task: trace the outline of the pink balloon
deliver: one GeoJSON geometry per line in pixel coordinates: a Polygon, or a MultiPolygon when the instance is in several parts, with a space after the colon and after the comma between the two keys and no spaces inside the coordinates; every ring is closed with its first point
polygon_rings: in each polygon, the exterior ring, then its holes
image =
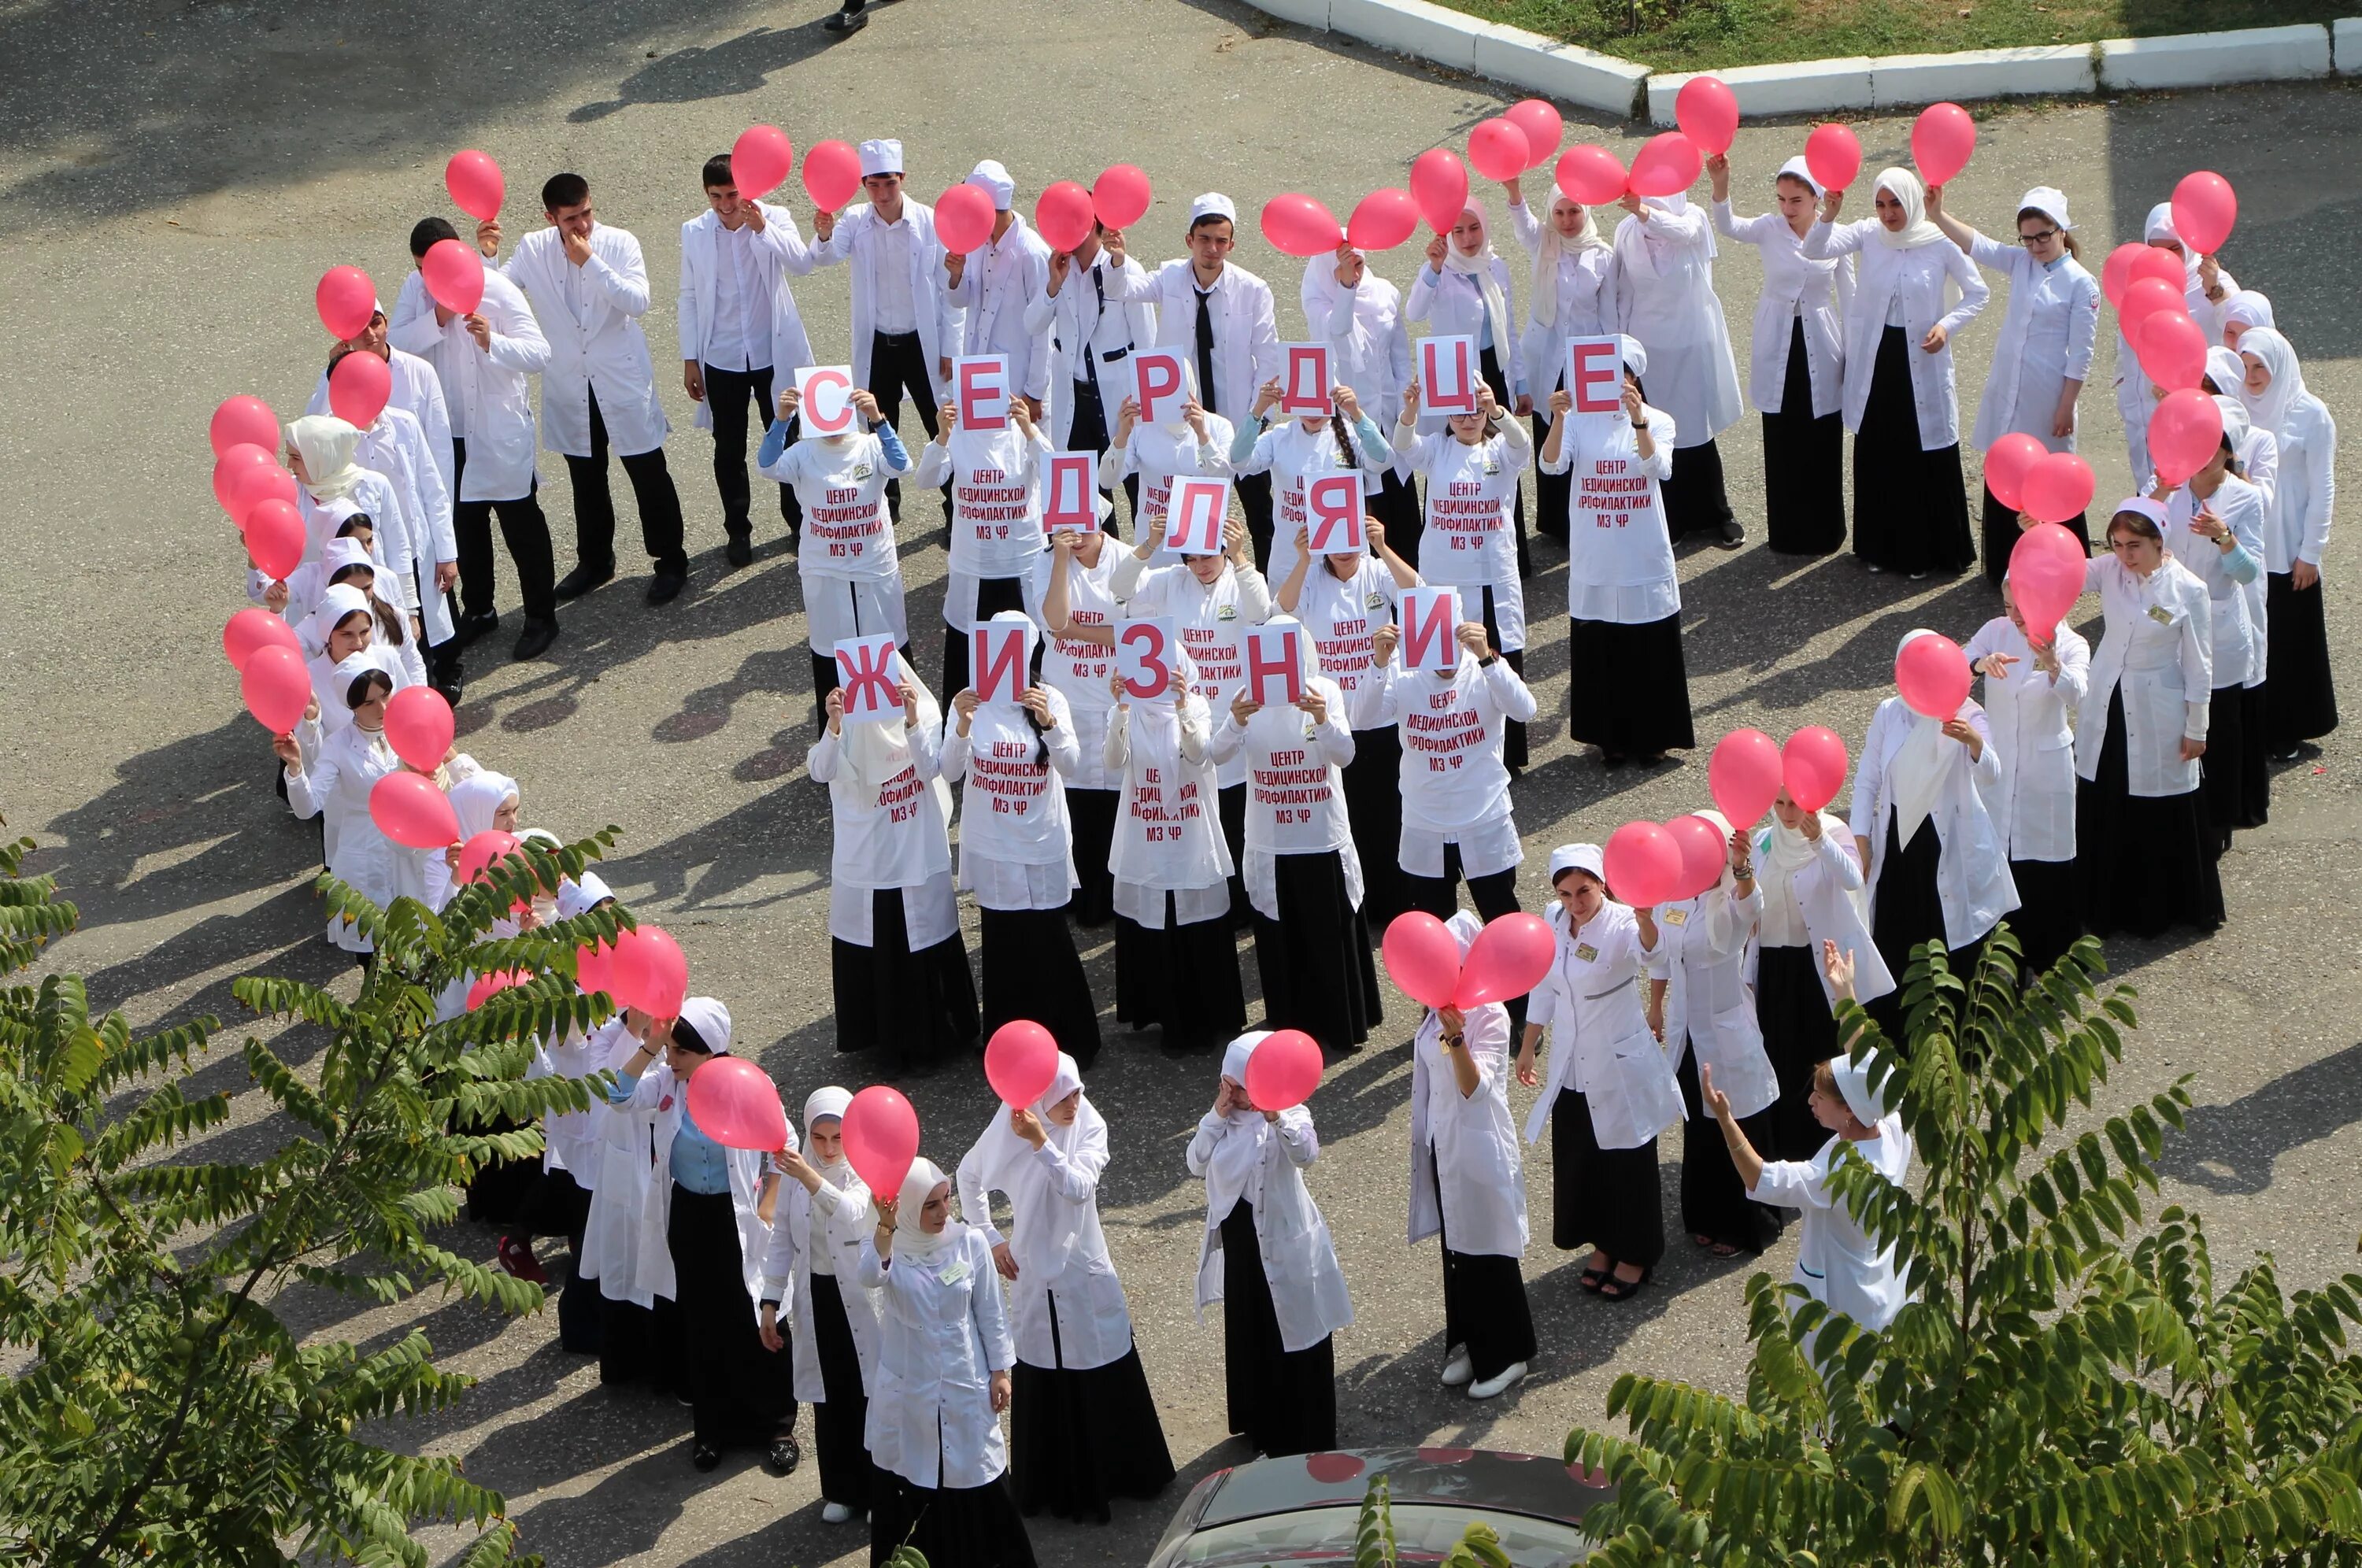
{"type": "Polygon", "coordinates": [[[331,413],[365,432],[374,425],[391,397],[390,364],[374,353],[363,350],[344,355],[329,373],[329,399],[331,413]]]}
{"type": "Polygon", "coordinates": [[[459,834],[455,813],[447,796],[428,776],[404,769],[381,777],[371,788],[368,806],[372,822],[388,839],[414,850],[440,850],[458,841],[459,834]]]}
{"type": "Polygon", "coordinates": [[[431,773],[444,763],[455,738],[455,718],[449,703],[443,694],[429,686],[403,688],[390,699],[385,712],[384,729],[387,742],[404,764],[424,773],[431,773]]]}
{"type": "Polygon", "coordinates": [[[2165,394],[2150,415],[2147,430],[2149,454],[2158,477],[2169,485],[2181,485],[2212,460],[2223,441],[2224,425],[2222,409],[2213,398],[2193,389],[2180,389],[2165,394]]]}
{"type": "Polygon", "coordinates": [[[1637,908],[1650,907],[1674,900],[1682,882],[1683,859],[1678,842],[1661,826],[1652,822],[1637,821],[1625,823],[1612,834],[1604,849],[1603,862],[1609,890],[1617,900],[1637,908]]]}
{"type": "Polygon", "coordinates": [[[1957,104],[1947,102],[1928,105],[1916,118],[1911,137],[1912,158],[1925,184],[1940,185],[1951,181],[1969,165],[1977,141],[1976,126],[1968,112],[1957,104]]]}
{"type": "Polygon", "coordinates": [[[476,248],[454,238],[436,241],[421,260],[420,269],[428,293],[436,304],[459,315],[473,314],[480,304],[485,286],[484,259],[476,248]]]}
{"type": "Polygon", "coordinates": [[[1365,251],[1390,248],[1408,239],[1417,229],[1419,212],[1407,191],[1396,188],[1383,188],[1368,193],[1353,209],[1347,225],[1347,237],[1355,248],[1365,251]]]}
{"type": "Polygon", "coordinates": [[[1652,137],[1634,157],[1628,184],[1636,195],[1661,197],[1672,195],[1684,191],[1698,179],[1704,162],[1698,145],[1678,130],[1652,137]]]}
{"type": "Polygon", "coordinates": [[[731,156],[733,179],[742,199],[758,199],[773,192],[788,179],[793,168],[793,149],[789,138],[777,127],[764,123],[748,127],[735,140],[731,156]]]}
{"type": "Polygon", "coordinates": [[[1625,193],[1629,175],[1624,165],[1614,154],[1595,144],[1576,144],[1560,158],[1554,169],[1554,181],[1561,193],[1587,206],[1604,205],[1618,201],[1625,193]]]}
{"type": "Polygon", "coordinates": [[[500,970],[478,976],[466,993],[465,1005],[468,1011],[477,1010],[491,997],[500,991],[524,984],[535,977],[529,971],[500,970]]]}
{"type": "Polygon", "coordinates": [[[301,564],[306,542],[304,523],[293,503],[275,497],[267,497],[250,508],[246,517],[245,541],[253,567],[270,580],[283,580],[301,564]]]}
{"type": "Polygon", "coordinates": [[[267,458],[280,439],[281,429],[273,411],[260,398],[244,393],[226,399],[216,408],[209,425],[209,441],[217,459],[226,456],[231,448],[243,444],[260,447],[267,458]]]}
{"type": "Polygon", "coordinates": [[[1674,898],[1694,898],[1716,885],[1728,861],[1728,845],[1723,832],[1700,815],[1689,814],[1670,819],[1664,825],[1676,843],[1682,856],[1682,878],[1674,898]]]}
{"type": "Polygon", "coordinates": [[[871,1086],[855,1093],[840,1121],[846,1158],[876,1198],[894,1200],[918,1154],[920,1129],[915,1110],[902,1093],[888,1086],[871,1086]]]}
{"type": "Polygon", "coordinates": [[[2096,489],[2096,477],[2086,460],[2073,453],[2047,454],[2028,469],[2024,481],[2021,512],[2042,522],[2061,524],[2081,514],[2089,507],[2096,489]]]}
{"type": "Polygon", "coordinates": [[[1105,170],[1093,186],[1091,193],[1097,218],[1109,228],[1121,229],[1136,222],[1145,215],[1153,198],[1150,178],[1137,166],[1119,163],[1105,170]]]}
{"type": "Polygon", "coordinates": [[[269,443],[238,442],[220,452],[214,469],[212,482],[215,500],[235,521],[242,521],[242,509],[236,503],[237,476],[247,469],[268,469],[277,467],[275,453],[276,431],[269,443]]]}
{"type": "Polygon", "coordinates": [[[1827,122],[1816,127],[1807,138],[1805,151],[1806,166],[1816,181],[1826,189],[1841,189],[1849,186],[1860,171],[1863,155],[1858,138],[1846,125],[1827,122]]]}
{"type": "Polygon", "coordinates": [[[237,611],[225,624],[223,635],[224,651],[231,665],[241,673],[254,653],[266,646],[281,646],[300,656],[300,646],[294,633],[284,619],[257,605],[237,611]]]}
{"type": "Polygon", "coordinates": [[[1456,154],[1447,149],[1436,148],[1422,153],[1412,163],[1408,190],[1424,220],[1439,233],[1447,233],[1456,226],[1466,208],[1469,188],[1468,168],[1456,154]]]}
{"type": "Polygon", "coordinates": [[[1012,1108],[1030,1108],[1051,1086],[1057,1072],[1058,1044],[1048,1030],[1037,1022],[1017,1019],[1000,1026],[990,1038],[984,1054],[984,1068],[988,1080],[1003,1103],[1012,1108]]]}
{"type": "Polygon", "coordinates": [[[492,828],[470,836],[462,845],[453,878],[458,884],[468,885],[484,879],[490,867],[504,859],[519,847],[518,835],[492,828]]]}
{"type": "Polygon", "coordinates": [[[1385,933],[1382,948],[1388,976],[1406,995],[1429,1008],[1439,1009],[1451,1003],[1458,983],[1462,961],[1457,943],[1442,922],[1426,911],[1409,911],[1395,917],[1385,933]]]}
{"type": "Polygon", "coordinates": [[[1805,811],[1819,812],[1834,800],[1845,783],[1849,760],[1843,740],[1836,732],[1824,726],[1808,726],[1795,731],[1783,747],[1783,782],[1791,801],[1805,811]]]}
{"type": "Polygon", "coordinates": [[[1248,1062],[1244,1087],[1252,1104],[1258,1110],[1279,1112],[1304,1104],[1319,1083],[1324,1065],[1319,1047],[1310,1035],[1295,1029],[1274,1031],[1256,1045],[1248,1062]]]}
{"type": "Polygon", "coordinates": [[[1538,168],[1551,160],[1562,140],[1564,129],[1562,117],[1553,105],[1541,99],[1526,99],[1505,110],[1505,117],[1516,125],[1526,137],[1529,149],[1527,171],[1538,168]]]}
{"type": "Polygon", "coordinates": [[[2189,271],[2181,257],[2163,248],[2144,243],[2136,248],[2137,253],[2130,259],[2126,286],[2147,278],[2152,278],[2169,286],[2185,303],[2189,282],[2189,271]]]}
{"type": "Polygon", "coordinates": [[[1782,782],[1781,752],[1776,743],[1765,733],[1749,727],[1728,732],[1716,746],[1709,763],[1709,789],[1718,811],[1738,829],[1749,828],[1770,811],[1782,782]]]}
{"type": "Polygon", "coordinates": [[[707,1061],[690,1075],[686,1093],[688,1112],[699,1129],[716,1143],[732,1149],[774,1152],[786,1148],[789,1130],[785,1110],[776,1086],[758,1065],[736,1055],[723,1055],[707,1061]]]}
{"type": "Polygon", "coordinates": [[[315,305],[320,320],[332,337],[345,341],[359,336],[368,328],[375,312],[375,288],[367,274],[358,267],[346,265],[331,268],[322,275],[315,288],[315,305]]]}
{"type": "Polygon", "coordinates": [[[996,215],[992,197],[980,187],[962,182],[948,189],[937,202],[934,212],[937,237],[951,254],[966,255],[988,243],[996,215]]]}
{"type": "Polygon", "coordinates": [[[1898,654],[1894,673],[1895,686],[1908,707],[1922,715],[1941,720],[1952,719],[1969,694],[1971,677],[1967,659],[1957,643],[1936,633],[1914,637],[1898,654]]]}
{"type": "Polygon", "coordinates": [[[1095,218],[1090,193],[1076,182],[1061,180],[1046,186],[1038,199],[1035,211],[1035,228],[1054,251],[1071,252],[1091,236],[1095,218]]]}
{"type": "Polygon", "coordinates": [[[1485,179],[1506,182],[1519,177],[1531,163],[1531,149],[1523,129],[1505,116],[1481,121],[1470,133],[1468,161],[1485,179]]]}
{"type": "Polygon", "coordinates": [[[2123,292],[2134,279],[2133,265],[2136,257],[2150,251],[2152,248],[2141,242],[2125,242],[2115,247],[2109,254],[2103,267],[2101,281],[2103,294],[2111,307],[2120,307],[2123,292]]]}
{"type": "Polygon", "coordinates": [[[264,501],[281,501],[293,507],[299,491],[292,474],[273,460],[259,465],[247,463],[233,470],[227,480],[230,515],[242,529],[246,527],[254,509],[264,501]]]}
{"type": "Polygon", "coordinates": [[[1532,914],[1518,911],[1488,922],[1472,944],[1454,990],[1453,1004],[1462,1010],[1486,1003],[1503,1002],[1528,994],[1547,975],[1555,954],[1557,937],[1546,922],[1532,914]]]}
{"type": "Polygon", "coordinates": [[[499,166],[491,156],[478,149],[464,149],[452,155],[447,162],[445,176],[447,190],[455,206],[469,215],[484,222],[497,217],[504,198],[504,178],[499,166]]]}
{"type": "Polygon", "coordinates": [[[850,143],[833,138],[817,143],[808,149],[803,161],[802,181],[808,195],[817,209],[833,213],[842,210],[860,191],[862,176],[858,152],[850,143]]]}
{"type": "Polygon", "coordinates": [[[241,670],[241,697],[248,712],[267,731],[275,735],[288,734],[302,719],[313,695],[309,672],[298,650],[275,644],[254,648],[241,670]]]}
{"type": "Polygon", "coordinates": [[[1261,228],[1265,240],[1283,254],[1304,259],[1335,250],[1343,233],[1324,205],[1309,196],[1293,193],[1277,195],[1266,202],[1261,213],[1261,228]]]}
{"type": "Polygon", "coordinates": [[[2136,278],[2126,288],[2118,307],[2120,327],[2128,342],[2137,345],[2139,330],[2149,315],[2159,311],[2171,311],[2187,315],[2189,306],[2181,286],[2153,278],[2136,278]]]}
{"type": "Polygon", "coordinates": [[[2194,254],[2217,253],[2233,230],[2238,214],[2235,190],[2224,177],[2210,171],[2196,171],[2183,177],[2176,185],[2171,199],[2171,214],[2176,233],[2194,254]]]}
{"type": "Polygon", "coordinates": [[[2034,464],[2048,454],[2047,449],[2036,436],[2014,431],[1997,438],[1985,453],[1983,478],[1987,489],[2005,507],[2014,512],[2021,510],[2024,479],[2034,464]]]}
{"type": "Polygon", "coordinates": [[[606,991],[612,996],[613,988],[612,972],[613,947],[606,944],[592,944],[579,947],[577,951],[577,982],[579,989],[587,995],[606,991]]]}
{"type": "Polygon", "coordinates": [[[2168,391],[2196,388],[2204,376],[2208,345],[2204,331],[2186,314],[2160,309],[2152,311],[2141,324],[2135,348],[2142,370],[2158,388],[2168,391]]]}
{"type": "Polygon", "coordinates": [[[1707,154],[1726,154],[1733,143],[1741,116],[1736,95],[1722,81],[1710,75],[1693,76],[1676,94],[1675,119],[1682,132],[1707,154]]]}
{"type": "Polygon", "coordinates": [[[2086,575],[2086,552],[2081,541],[2063,525],[2045,522],[2021,533],[2011,553],[2008,584],[2032,640],[2045,645],[2054,639],[2058,626],[2083,592],[2086,575]]]}
{"type": "Polygon", "coordinates": [[[658,926],[644,925],[618,933],[609,969],[609,992],[618,1001],[658,1019],[677,1018],[687,995],[688,962],[678,943],[658,926]]]}

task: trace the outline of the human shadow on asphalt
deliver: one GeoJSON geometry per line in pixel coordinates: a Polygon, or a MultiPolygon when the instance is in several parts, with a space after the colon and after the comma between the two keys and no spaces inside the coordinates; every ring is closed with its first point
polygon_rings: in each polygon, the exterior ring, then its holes
{"type": "Polygon", "coordinates": [[[2362,1121],[2362,1043],[2292,1070],[2229,1103],[2198,1106],[2186,1112],[2183,1132],[2169,1132],[2159,1169],[2173,1179],[2224,1196],[2250,1196],[2268,1190],[2278,1157],[2362,1121]]]}
{"type": "Polygon", "coordinates": [[[820,17],[793,28],[756,27],[722,43],[709,47],[689,46],[660,56],[621,82],[613,99],[584,103],[566,116],[573,123],[588,123],[638,105],[677,104],[742,95],[762,90],[771,73],[789,68],[820,54],[845,36],[827,31],[820,17]]]}

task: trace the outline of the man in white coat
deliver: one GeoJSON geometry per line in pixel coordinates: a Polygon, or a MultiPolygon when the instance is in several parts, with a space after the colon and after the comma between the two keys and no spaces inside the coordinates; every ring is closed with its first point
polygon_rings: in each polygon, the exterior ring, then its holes
{"type": "Polygon", "coordinates": [[[1047,243],[1013,210],[1014,182],[1004,167],[994,160],[980,160],[965,183],[983,189],[992,199],[996,215],[988,242],[966,255],[942,254],[934,278],[945,299],[966,314],[963,353],[972,356],[998,354],[1008,357],[1010,390],[1028,398],[1035,423],[1043,422],[1050,392],[1050,340],[1046,327],[1035,325],[1027,307],[1046,289],[1051,252],[1047,243]]]}
{"type": "MultiPolygon", "coordinates": [[[[544,211],[552,226],[524,237],[504,271],[527,294],[552,354],[543,374],[541,430],[544,448],[564,456],[573,485],[578,563],[555,587],[558,601],[570,601],[603,584],[614,576],[614,513],[606,462],[611,444],[630,480],[640,513],[644,543],[657,571],[647,600],[661,604],[677,597],[687,573],[680,506],[662,447],[669,428],[657,394],[651,360],[639,318],[650,308],[651,293],[640,243],[631,232],[597,223],[587,181],[571,171],[553,175],[543,186],[544,211]]],[[[480,226],[478,234],[498,247],[497,222],[480,226]]]]}
{"type": "MultiPolygon", "coordinates": [[[[1045,284],[1028,307],[1027,326],[1050,332],[1050,423],[1054,447],[1062,450],[1087,450],[1103,456],[1110,445],[1111,421],[1103,385],[1119,409],[1126,394],[1131,352],[1156,340],[1155,305],[1143,300],[1111,304],[1108,281],[1110,269],[1136,291],[1147,279],[1139,263],[1120,256],[1121,235],[1094,222],[1092,233],[1074,251],[1052,253],[1045,284]],[[1109,253],[1110,241],[1120,253],[1109,253]]],[[[1134,517],[1138,514],[1139,477],[1135,472],[1123,480],[1134,517]]]]}
{"type": "MultiPolygon", "coordinates": [[[[701,405],[696,423],[714,435],[713,471],[723,511],[727,561],[734,568],[752,563],[751,489],[745,464],[750,400],[765,430],[775,416],[778,392],[793,384],[793,370],[813,361],[810,343],[787,277],[808,274],[818,262],[818,251],[805,245],[787,209],[740,196],[728,153],[708,159],[701,173],[709,210],[682,226],[678,317],[685,391],[701,405]]],[[[800,537],[802,513],[791,487],[779,485],[779,505],[791,547],[800,537]]]]}

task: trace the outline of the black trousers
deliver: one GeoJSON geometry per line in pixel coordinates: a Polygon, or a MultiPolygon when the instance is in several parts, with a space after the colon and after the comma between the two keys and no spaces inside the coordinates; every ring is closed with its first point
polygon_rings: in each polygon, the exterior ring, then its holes
{"type": "MultiPolygon", "coordinates": [[[[591,451],[588,458],[565,458],[573,487],[578,565],[613,567],[615,516],[608,472],[609,437],[594,389],[589,394],[591,451]]],[[[659,573],[685,575],[688,568],[681,508],[661,445],[645,453],[619,456],[639,511],[644,546],[659,573]]]]}
{"type": "Polygon", "coordinates": [[[1258,571],[1267,571],[1274,540],[1272,477],[1268,472],[1238,476],[1233,479],[1233,490],[1242,507],[1258,571]]]}
{"type": "MultiPolygon", "coordinates": [[[[725,531],[735,537],[751,536],[751,489],[745,464],[750,401],[756,411],[756,429],[767,431],[776,411],[772,368],[767,366],[745,371],[723,370],[707,364],[701,368],[713,428],[713,472],[723,512],[725,531]]],[[[791,540],[800,532],[801,508],[791,485],[778,485],[780,511],[791,540]]]]}
{"type": "MultiPolygon", "coordinates": [[[[1103,456],[1110,444],[1109,431],[1098,382],[1083,379],[1070,383],[1072,414],[1066,449],[1072,451],[1090,451],[1103,456]]],[[[1140,476],[1136,473],[1127,476],[1122,482],[1132,517],[1138,518],[1140,476]]],[[[1120,537],[1110,518],[1103,528],[1112,537],[1120,537]]],[[[1111,497],[1112,493],[1102,487],[1100,493],[1111,497]]]]}
{"type": "MultiPolygon", "coordinates": [[[[496,579],[491,528],[496,510],[502,535],[517,576],[525,615],[534,622],[556,620],[554,553],[546,515],[537,500],[537,479],[524,497],[493,501],[455,501],[453,520],[458,555],[462,602],[467,614],[495,614],[496,579]]],[[[455,494],[462,482],[467,459],[465,440],[454,437],[455,494]]]]}
{"type": "MultiPolygon", "coordinates": [[[[923,344],[917,331],[899,335],[873,332],[868,390],[877,403],[881,420],[899,428],[904,394],[907,390],[914,403],[922,424],[931,440],[938,432],[938,414],[923,344]]],[[[886,489],[890,515],[899,523],[900,492],[899,480],[889,478],[886,489]]],[[[950,488],[944,487],[946,522],[950,513],[950,488]]]]}
{"type": "MultiPolygon", "coordinates": [[[[1458,844],[1445,845],[1443,876],[1430,878],[1405,871],[1401,878],[1406,908],[1428,912],[1446,922],[1457,911],[1456,884],[1464,877],[1458,844]]],[[[1486,922],[1519,909],[1516,888],[1516,867],[1485,876],[1464,878],[1478,915],[1486,922]]],[[[1512,1041],[1521,1040],[1527,1011],[1527,997],[1520,996],[1505,1003],[1510,1015],[1512,1041]]]]}

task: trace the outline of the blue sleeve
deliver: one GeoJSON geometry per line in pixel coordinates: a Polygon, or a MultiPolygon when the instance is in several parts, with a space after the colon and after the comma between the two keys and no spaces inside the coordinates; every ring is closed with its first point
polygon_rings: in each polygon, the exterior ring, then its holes
{"type": "Polygon", "coordinates": [[[2242,544],[2235,543],[2233,549],[2222,555],[2221,559],[2226,574],[2233,581],[2244,584],[2254,582],[2258,571],[2257,563],[2242,544]]]}
{"type": "Polygon", "coordinates": [[[1229,456],[1232,464],[1243,463],[1251,457],[1262,432],[1259,425],[1249,420],[1242,420],[1235,427],[1229,456]]]}
{"type": "Polygon", "coordinates": [[[899,473],[909,471],[911,460],[906,449],[900,440],[898,432],[891,424],[880,424],[875,431],[883,450],[886,467],[899,473]]]}
{"type": "Polygon", "coordinates": [[[1354,427],[1354,431],[1365,452],[1374,457],[1383,465],[1391,465],[1395,456],[1390,444],[1365,409],[1360,416],[1354,427]]]}
{"type": "Polygon", "coordinates": [[[634,1098],[639,1084],[641,1075],[630,1071],[627,1066],[617,1066],[613,1081],[608,1087],[606,1092],[610,1104],[617,1106],[628,1106],[634,1098]]]}
{"type": "Polygon", "coordinates": [[[775,420],[770,423],[756,456],[756,468],[767,467],[776,462],[785,451],[788,442],[789,423],[785,421],[775,420]]]}

